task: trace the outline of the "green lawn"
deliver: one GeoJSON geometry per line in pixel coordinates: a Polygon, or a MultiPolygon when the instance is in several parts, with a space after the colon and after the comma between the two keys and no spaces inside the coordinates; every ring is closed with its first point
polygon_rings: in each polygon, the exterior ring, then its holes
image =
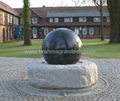
{"type": "MultiPolygon", "coordinates": [[[[42,40],[32,40],[32,45],[30,46],[25,46],[23,45],[23,41],[13,41],[4,43],[0,43],[0,56],[15,57],[19,57],[34,58],[38,58],[42,57],[41,47],[42,43],[42,40]]],[[[97,40],[82,40],[83,44],[82,51],[83,56],[86,56],[94,58],[120,58],[120,44],[108,44],[108,40],[103,41],[97,40]]]]}
{"type": "Polygon", "coordinates": [[[83,52],[83,55],[86,56],[96,58],[120,58],[120,44],[108,44],[109,41],[107,40],[103,41],[97,40],[83,40],[83,50],[82,48],[83,52]]]}

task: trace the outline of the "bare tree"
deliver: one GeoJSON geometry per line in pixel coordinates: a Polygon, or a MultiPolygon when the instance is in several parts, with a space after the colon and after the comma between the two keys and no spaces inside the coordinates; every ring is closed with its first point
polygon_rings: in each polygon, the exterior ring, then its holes
{"type": "Polygon", "coordinates": [[[68,5],[65,1],[67,0],[60,0],[57,2],[53,2],[54,5],[63,6],[67,6],[68,5]]]}
{"type": "MultiPolygon", "coordinates": [[[[76,6],[80,6],[81,5],[81,0],[72,0],[75,5],[76,6]]],[[[82,1],[83,2],[85,0],[82,1]]]]}
{"type": "MultiPolygon", "coordinates": [[[[120,0],[93,0],[96,5],[100,11],[101,15],[102,20],[103,19],[102,14],[103,16],[103,9],[102,9],[104,4],[105,6],[107,4],[108,9],[110,17],[110,28],[111,26],[110,31],[110,43],[120,43],[120,12],[119,14],[120,10],[120,0]]],[[[102,30],[103,25],[101,28],[102,30]]],[[[101,23],[102,25],[102,22],[101,23]]]]}
{"type": "Polygon", "coordinates": [[[98,10],[99,10],[100,14],[100,30],[101,40],[104,40],[104,36],[103,29],[104,25],[103,24],[103,6],[106,4],[107,0],[71,0],[74,2],[75,6],[80,6],[82,3],[82,5],[85,4],[90,4],[94,3],[98,10]]]}
{"type": "Polygon", "coordinates": [[[93,0],[93,1],[100,13],[100,30],[101,40],[104,40],[104,36],[103,29],[104,26],[103,21],[103,6],[106,4],[107,0],[93,0]]]}
{"type": "Polygon", "coordinates": [[[64,5],[64,1],[62,0],[61,1],[61,5],[64,5]]]}

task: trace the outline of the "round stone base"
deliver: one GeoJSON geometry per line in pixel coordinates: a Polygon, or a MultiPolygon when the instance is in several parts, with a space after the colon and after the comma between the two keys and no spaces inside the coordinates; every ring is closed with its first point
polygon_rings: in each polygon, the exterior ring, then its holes
{"type": "Polygon", "coordinates": [[[20,80],[16,82],[15,87],[24,94],[28,94],[32,96],[32,95],[39,96],[82,96],[89,95],[98,94],[105,91],[109,88],[109,84],[107,80],[105,78],[101,77],[99,77],[97,83],[94,85],[90,87],[78,89],[50,89],[38,88],[40,89],[33,87],[35,86],[30,85],[27,79],[25,80],[20,80]]]}
{"type": "Polygon", "coordinates": [[[97,65],[95,63],[88,61],[82,60],[75,64],[69,65],[53,65],[45,63],[44,59],[42,62],[33,62],[28,68],[28,83],[32,86],[36,88],[59,89],[68,89],[83,88],[91,86],[97,82],[98,78],[98,74],[97,65]]]}

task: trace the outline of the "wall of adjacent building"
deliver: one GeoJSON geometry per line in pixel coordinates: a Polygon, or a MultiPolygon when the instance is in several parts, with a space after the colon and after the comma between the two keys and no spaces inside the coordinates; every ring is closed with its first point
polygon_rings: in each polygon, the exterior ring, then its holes
{"type": "Polygon", "coordinates": [[[7,12],[0,10],[0,42],[3,42],[7,41],[12,40],[14,39],[15,29],[16,26],[19,25],[18,17],[15,16],[7,12]]]}
{"type": "Polygon", "coordinates": [[[0,11],[0,42],[3,42],[3,29],[6,29],[6,26],[4,26],[4,22],[5,16],[4,18],[4,13],[1,9],[0,11]]]}

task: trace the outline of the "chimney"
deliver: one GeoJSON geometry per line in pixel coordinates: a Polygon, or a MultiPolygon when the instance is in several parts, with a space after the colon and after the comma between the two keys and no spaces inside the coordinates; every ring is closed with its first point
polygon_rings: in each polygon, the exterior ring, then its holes
{"type": "Polygon", "coordinates": [[[44,8],[47,6],[43,5],[43,9],[44,8]]]}

